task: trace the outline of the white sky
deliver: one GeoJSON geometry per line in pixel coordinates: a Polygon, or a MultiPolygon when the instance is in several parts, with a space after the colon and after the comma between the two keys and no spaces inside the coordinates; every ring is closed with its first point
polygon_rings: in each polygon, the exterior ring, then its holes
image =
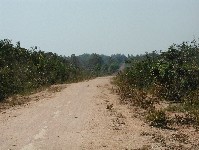
{"type": "Polygon", "coordinates": [[[199,39],[199,0],[0,0],[0,39],[11,39],[15,43],[20,40],[22,47],[29,48],[32,46],[38,46],[41,50],[54,52],[60,55],[67,55],[75,54],[77,55],[85,53],[96,53],[109,55],[117,53],[128,54],[139,54],[156,50],[165,50],[173,43],[180,43],[183,41],[191,41],[194,37],[199,39]]]}

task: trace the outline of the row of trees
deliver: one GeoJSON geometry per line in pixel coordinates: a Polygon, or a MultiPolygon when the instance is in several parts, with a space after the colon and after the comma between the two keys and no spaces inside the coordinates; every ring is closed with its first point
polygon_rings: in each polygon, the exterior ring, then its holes
{"type": "Polygon", "coordinates": [[[126,61],[127,57],[125,55],[117,54],[109,56],[96,54],[97,53],[92,53],[94,54],[85,54],[78,56],[79,62],[80,62],[80,66],[83,68],[91,73],[91,75],[97,76],[110,75],[118,71],[121,65],[126,61]]]}
{"type": "Polygon", "coordinates": [[[15,94],[27,92],[40,87],[54,84],[70,82],[76,82],[91,77],[105,75],[110,74],[118,70],[120,64],[125,60],[125,55],[119,55],[107,56],[95,54],[84,54],[79,56],[71,55],[71,57],[60,56],[54,53],[50,52],[46,52],[39,50],[35,47],[30,50],[21,47],[19,42],[15,45],[12,44],[11,40],[6,39],[0,41],[0,100],[1,100],[15,94]],[[116,64],[116,67],[111,67],[116,64]],[[121,57],[123,59],[118,59],[121,57]]]}

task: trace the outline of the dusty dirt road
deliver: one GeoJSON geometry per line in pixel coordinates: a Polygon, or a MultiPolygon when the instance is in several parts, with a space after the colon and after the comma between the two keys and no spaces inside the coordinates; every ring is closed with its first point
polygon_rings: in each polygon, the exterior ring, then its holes
{"type": "Polygon", "coordinates": [[[145,149],[149,146],[153,149],[161,149],[161,146],[157,143],[151,140],[151,136],[142,136],[152,129],[142,121],[134,117],[132,112],[124,105],[119,104],[118,96],[111,91],[110,77],[101,77],[103,78],[98,78],[88,81],[66,85],[66,88],[59,92],[53,94],[49,97],[41,96],[38,101],[31,101],[26,105],[14,107],[6,110],[0,114],[0,149],[5,150],[74,150],[100,149],[113,150],[117,149],[120,150],[140,149],[139,148],[145,149]]]}

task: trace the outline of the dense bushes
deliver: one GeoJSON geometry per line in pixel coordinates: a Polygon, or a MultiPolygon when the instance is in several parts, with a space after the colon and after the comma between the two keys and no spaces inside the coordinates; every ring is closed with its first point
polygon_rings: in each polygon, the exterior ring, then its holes
{"type": "Polygon", "coordinates": [[[0,96],[0,100],[1,100],[11,95],[25,92],[30,91],[37,88],[45,85],[49,85],[58,83],[68,82],[75,79],[80,78],[81,72],[76,69],[70,62],[70,58],[62,57],[50,52],[51,53],[46,53],[42,51],[36,51],[36,49],[28,50],[20,47],[19,41],[15,47],[10,40],[0,40],[0,96]]]}
{"type": "Polygon", "coordinates": [[[123,100],[129,100],[137,104],[141,104],[142,108],[143,103],[150,99],[151,103],[146,103],[145,109],[146,108],[154,109],[148,104],[153,104],[157,100],[163,100],[181,103],[184,105],[184,108],[189,108],[186,106],[191,106],[192,109],[195,108],[199,109],[198,89],[199,87],[199,46],[195,40],[190,43],[184,42],[179,45],[174,44],[169,47],[168,51],[159,53],[155,52],[150,54],[142,55],[138,60],[137,57],[132,57],[128,62],[129,64],[125,71],[117,75],[115,79],[117,84],[119,87],[122,99],[123,100]]]}
{"type": "Polygon", "coordinates": [[[157,62],[153,64],[153,68],[151,70],[152,74],[152,78],[154,78],[154,82],[160,86],[160,90],[159,95],[168,100],[181,101],[192,91],[198,90],[197,89],[199,85],[199,67],[198,60],[199,56],[197,56],[199,52],[199,50],[196,44],[192,45],[188,45],[185,43],[180,44],[182,45],[172,46],[171,46],[167,52],[161,54],[160,57],[157,62]]]}
{"type": "Polygon", "coordinates": [[[15,45],[12,44],[10,40],[6,39],[4,40],[0,40],[0,101],[12,95],[21,93],[25,93],[31,91],[40,87],[59,83],[72,82],[77,82],[81,80],[104,75],[109,75],[117,71],[122,63],[124,63],[126,56],[120,54],[109,56],[102,55],[96,54],[84,54],[79,56],[75,56],[75,54],[72,54],[71,57],[59,56],[57,54],[50,52],[46,52],[39,50],[35,47],[30,50],[20,47],[20,41],[15,45]]]}

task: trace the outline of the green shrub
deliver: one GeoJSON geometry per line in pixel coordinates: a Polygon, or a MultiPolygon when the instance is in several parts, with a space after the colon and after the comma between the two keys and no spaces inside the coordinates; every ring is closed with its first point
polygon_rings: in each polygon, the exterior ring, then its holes
{"type": "Polygon", "coordinates": [[[167,119],[165,111],[161,110],[151,110],[146,117],[147,121],[151,122],[150,123],[150,125],[157,127],[166,127],[168,122],[168,117],[167,119]]]}
{"type": "Polygon", "coordinates": [[[168,101],[181,104],[178,106],[173,107],[169,109],[187,112],[190,114],[192,120],[198,123],[199,118],[196,112],[198,112],[199,108],[199,45],[195,40],[190,43],[184,42],[178,45],[174,44],[169,47],[167,51],[159,53],[155,52],[149,54],[132,57],[127,61],[128,64],[126,69],[118,74],[115,79],[115,83],[119,88],[120,95],[122,100],[131,102],[135,105],[145,109],[149,109],[152,110],[147,117],[153,125],[158,126],[163,126],[167,124],[167,119],[164,111],[157,111],[153,109],[156,101],[155,99],[168,101]]]}
{"type": "Polygon", "coordinates": [[[11,40],[5,39],[0,41],[0,101],[12,95],[17,94],[25,93],[44,86],[48,86],[54,84],[66,83],[73,82],[77,82],[82,80],[104,75],[111,74],[117,71],[119,67],[125,60],[126,56],[120,54],[109,56],[94,54],[84,54],[79,56],[75,56],[75,54],[72,54],[71,57],[59,56],[57,54],[50,52],[45,52],[37,49],[37,47],[32,47],[30,50],[20,47],[20,42],[17,42],[16,46],[12,44],[11,40]]]}
{"type": "Polygon", "coordinates": [[[70,62],[70,58],[63,57],[56,54],[50,52],[46,53],[40,50],[36,52],[36,49],[28,50],[20,47],[19,41],[15,47],[10,40],[5,39],[0,41],[0,97],[0,101],[12,95],[27,92],[43,86],[60,83],[68,82],[81,79],[81,70],[78,68],[73,66],[70,62]]]}
{"type": "Polygon", "coordinates": [[[157,53],[147,54],[144,56],[139,56],[143,58],[137,61],[132,58],[131,62],[129,67],[122,73],[118,74],[117,79],[118,86],[122,89],[121,90],[125,89],[124,93],[131,89],[146,90],[151,91],[151,89],[154,89],[155,93],[151,93],[158,97],[162,99],[162,98],[170,101],[183,101],[186,96],[190,94],[190,92],[195,91],[199,86],[199,47],[195,41],[190,45],[187,43],[183,43],[179,45],[173,45],[165,52],[158,54],[157,53]]]}

